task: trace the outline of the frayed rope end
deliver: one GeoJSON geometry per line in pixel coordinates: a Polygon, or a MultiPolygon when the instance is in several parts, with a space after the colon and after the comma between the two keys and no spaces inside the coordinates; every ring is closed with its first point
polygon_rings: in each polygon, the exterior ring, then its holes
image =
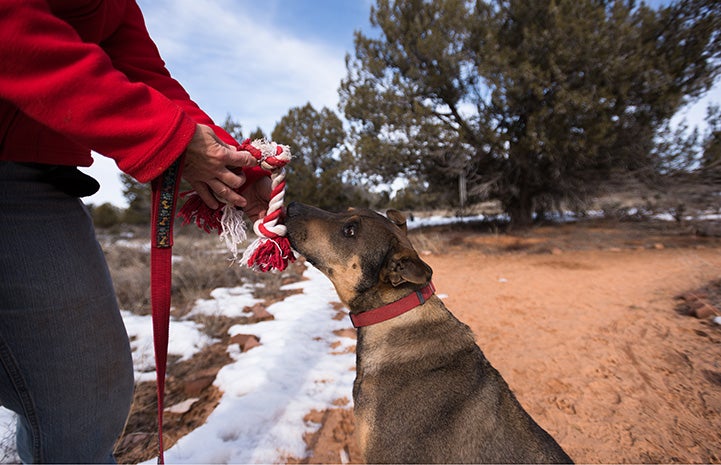
{"type": "Polygon", "coordinates": [[[247,240],[246,226],[243,211],[229,204],[225,204],[220,208],[216,209],[212,209],[205,204],[197,193],[192,191],[183,193],[180,196],[187,196],[187,200],[178,213],[178,217],[182,218],[184,225],[194,223],[208,233],[214,230],[218,233],[236,260],[239,254],[238,246],[247,240]]]}
{"type": "Polygon", "coordinates": [[[272,270],[282,271],[286,269],[289,262],[292,263],[296,259],[287,237],[281,236],[272,239],[264,237],[260,237],[249,246],[245,251],[241,260],[241,263],[257,271],[266,272],[272,270]]]}
{"type": "Polygon", "coordinates": [[[207,233],[216,230],[219,235],[222,231],[221,220],[224,212],[220,209],[212,209],[206,205],[195,191],[188,191],[180,194],[181,197],[187,197],[186,201],[178,213],[177,216],[183,219],[183,225],[194,223],[207,233]]]}

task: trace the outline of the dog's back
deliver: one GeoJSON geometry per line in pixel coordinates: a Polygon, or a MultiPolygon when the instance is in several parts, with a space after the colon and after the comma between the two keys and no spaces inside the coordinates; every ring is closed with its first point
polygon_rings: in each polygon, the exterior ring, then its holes
{"type": "Polygon", "coordinates": [[[368,430],[364,446],[366,462],[373,463],[571,463],[570,459],[550,435],[531,418],[520,405],[501,376],[491,365],[475,343],[470,329],[453,316],[439,299],[434,297],[412,313],[395,319],[391,325],[359,328],[357,375],[354,393],[356,415],[368,430]]]}

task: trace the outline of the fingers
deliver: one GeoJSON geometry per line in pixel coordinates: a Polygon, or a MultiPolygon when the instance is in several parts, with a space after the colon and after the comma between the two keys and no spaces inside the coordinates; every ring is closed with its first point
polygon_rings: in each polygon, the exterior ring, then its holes
{"type": "Polygon", "coordinates": [[[269,177],[262,177],[247,188],[243,193],[246,199],[247,204],[244,208],[245,213],[254,221],[265,216],[268,206],[268,202],[272,189],[272,184],[269,177]]]}
{"type": "Polygon", "coordinates": [[[218,180],[232,189],[239,189],[245,182],[246,178],[242,171],[238,169],[234,171],[228,168],[238,168],[256,166],[257,164],[254,157],[249,152],[241,151],[236,151],[231,148],[227,147],[223,149],[224,155],[215,163],[208,163],[206,166],[207,172],[204,177],[207,178],[198,180],[209,182],[213,179],[218,180]]]}
{"type": "Polygon", "coordinates": [[[232,189],[238,189],[244,184],[246,179],[245,174],[241,171],[237,172],[237,173],[230,170],[225,169],[217,175],[217,179],[222,183],[226,185],[232,189]]]}
{"type": "Polygon", "coordinates": [[[235,191],[245,184],[246,178],[239,168],[257,166],[258,162],[250,152],[237,150],[221,141],[215,134],[209,126],[197,125],[195,134],[184,152],[185,160],[183,176],[193,187],[207,206],[214,209],[221,207],[221,203],[228,203],[244,208],[247,204],[246,199],[235,191]]]}
{"type": "Polygon", "coordinates": [[[247,203],[244,197],[238,194],[235,190],[219,180],[215,179],[209,181],[207,184],[210,189],[218,200],[241,207],[245,207],[247,203]]]}
{"type": "Polygon", "coordinates": [[[191,183],[191,185],[195,191],[200,197],[203,202],[210,208],[214,210],[220,207],[220,203],[215,197],[206,184],[202,183],[191,183]]]}

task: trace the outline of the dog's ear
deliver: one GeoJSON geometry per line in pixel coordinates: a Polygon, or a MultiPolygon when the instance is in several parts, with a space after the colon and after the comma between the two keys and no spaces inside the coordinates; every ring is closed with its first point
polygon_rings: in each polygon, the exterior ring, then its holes
{"type": "Polygon", "coordinates": [[[404,234],[407,234],[407,227],[406,218],[404,214],[397,210],[391,209],[386,212],[387,218],[395,224],[402,230],[404,234]]]}
{"type": "Polygon", "coordinates": [[[381,274],[381,278],[385,279],[395,287],[403,283],[408,282],[416,284],[423,284],[429,281],[432,275],[432,269],[424,262],[420,259],[415,251],[407,248],[402,249],[394,252],[388,260],[381,274]]]}

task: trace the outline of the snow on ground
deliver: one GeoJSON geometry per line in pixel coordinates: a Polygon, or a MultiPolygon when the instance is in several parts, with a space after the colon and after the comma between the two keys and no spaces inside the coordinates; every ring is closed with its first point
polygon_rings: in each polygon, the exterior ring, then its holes
{"type": "MultiPolygon", "coordinates": [[[[151,315],[140,316],[126,311],[121,312],[130,341],[136,382],[151,381],[156,380],[153,340],[153,327],[151,315]]],[[[202,332],[200,325],[192,321],[183,321],[171,320],[169,334],[168,353],[180,356],[180,360],[188,360],[197,352],[214,341],[202,332]]]]}
{"type": "Polygon", "coordinates": [[[10,411],[4,408],[0,407],[0,463],[20,463],[15,446],[15,423],[16,425],[15,415],[10,411]]]}
{"type": "MultiPolygon", "coordinates": [[[[507,214],[491,215],[480,215],[460,216],[448,216],[436,215],[425,217],[411,217],[407,222],[408,229],[464,223],[468,223],[486,221],[494,221],[507,222],[510,218],[507,214]]],[[[674,222],[676,219],[672,213],[653,213],[646,210],[634,208],[629,208],[625,210],[625,214],[629,216],[639,216],[662,221],[674,222]]],[[[579,217],[576,213],[569,211],[548,213],[545,219],[558,223],[564,223],[578,221],[579,217]]],[[[714,211],[710,211],[693,216],[687,215],[682,219],[689,221],[699,220],[704,221],[711,221],[721,219],[721,213],[714,211]]],[[[602,218],[605,214],[601,211],[595,210],[590,210],[583,213],[583,218],[602,218]]]]}
{"type": "Polygon", "coordinates": [[[319,425],[309,424],[302,419],[311,409],[331,408],[333,400],[345,397],[350,399],[354,377],[355,355],[343,350],[354,345],[354,340],[337,336],[332,331],[349,327],[349,320],[338,321],[333,319],[337,312],[330,303],[338,300],[332,284],[316,269],[309,267],[305,273],[307,280],[285,286],[284,289],[303,288],[303,293],[290,296],[267,309],[276,319],[251,325],[237,325],[230,328],[231,335],[242,333],[254,334],[260,338],[261,345],[245,353],[236,350],[229,353],[236,361],[221,369],[214,384],[224,393],[218,406],[211,414],[206,423],[178,441],[165,455],[168,463],[278,463],[290,456],[302,458],[307,453],[302,434],[315,430],[319,425]],[[331,344],[337,341],[342,344],[332,349],[331,344]]]}
{"type": "Polygon", "coordinates": [[[211,299],[204,299],[198,300],[188,316],[192,316],[202,314],[212,316],[221,315],[229,317],[237,317],[242,315],[245,307],[250,307],[263,301],[262,299],[257,299],[253,297],[253,291],[256,286],[260,286],[263,284],[258,284],[254,286],[247,285],[231,288],[218,288],[210,292],[211,299]]]}

